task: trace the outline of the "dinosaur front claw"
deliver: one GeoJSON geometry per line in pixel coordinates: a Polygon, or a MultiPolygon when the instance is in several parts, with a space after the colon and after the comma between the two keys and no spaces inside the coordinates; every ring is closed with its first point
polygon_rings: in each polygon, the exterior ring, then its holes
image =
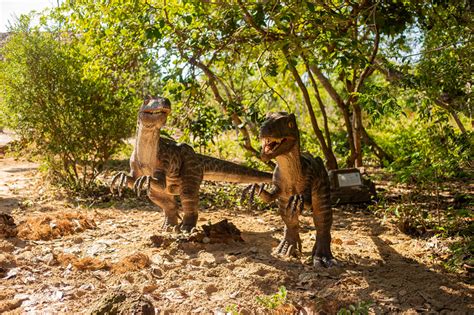
{"type": "Polygon", "coordinates": [[[148,193],[148,192],[150,188],[151,176],[144,175],[139,177],[138,177],[134,183],[133,190],[137,195],[139,197],[140,197],[142,192],[144,192],[148,193]]]}
{"type": "Polygon", "coordinates": [[[110,190],[113,196],[117,193],[117,194],[120,198],[122,196],[123,190],[123,189],[127,187],[127,179],[128,175],[124,172],[120,172],[113,176],[110,186],[110,190]]]}
{"type": "Polygon", "coordinates": [[[242,191],[240,202],[242,204],[246,198],[248,193],[249,199],[248,197],[249,205],[252,205],[254,201],[255,193],[257,190],[258,188],[257,196],[259,196],[262,192],[264,190],[265,184],[260,184],[262,185],[256,184],[252,184],[248,186],[242,191]]]}
{"type": "Polygon", "coordinates": [[[304,198],[302,194],[297,194],[299,195],[295,195],[291,196],[288,202],[286,209],[287,213],[290,212],[291,216],[298,216],[303,212],[304,208],[304,198]]]}

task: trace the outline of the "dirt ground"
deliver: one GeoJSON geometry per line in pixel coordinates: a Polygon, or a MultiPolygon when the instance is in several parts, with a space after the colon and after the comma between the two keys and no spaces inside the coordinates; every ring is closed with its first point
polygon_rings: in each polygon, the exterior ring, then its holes
{"type": "Polygon", "coordinates": [[[241,231],[244,242],[215,243],[211,242],[173,241],[177,235],[160,231],[164,215],[146,199],[126,198],[105,199],[87,203],[80,200],[58,200],[42,187],[36,163],[0,157],[0,212],[11,215],[18,226],[18,237],[0,239],[0,312],[21,313],[89,313],[97,310],[106,296],[118,292],[138,294],[151,303],[157,313],[223,313],[234,311],[245,313],[263,313],[269,310],[255,298],[275,294],[281,286],[285,286],[288,292],[286,308],[280,308],[279,312],[309,314],[320,312],[332,314],[343,308],[362,302],[371,302],[370,312],[379,313],[453,312],[474,313],[473,284],[470,278],[445,272],[435,258],[447,252],[446,244],[435,237],[422,239],[412,238],[399,232],[397,228],[365,211],[348,207],[334,208],[334,217],[332,249],[341,266],[329,269],[316,269],[308,263],[314,241],[314,231],[311,217],[307,214],[301,218],[303,250],[300,258],[281,258],[272,253],[283,233],[281,220],[274,211],[252,211],[237,204],[221,209],[205,206],[201,209],[198,226],[226,219],[241,231]]]}

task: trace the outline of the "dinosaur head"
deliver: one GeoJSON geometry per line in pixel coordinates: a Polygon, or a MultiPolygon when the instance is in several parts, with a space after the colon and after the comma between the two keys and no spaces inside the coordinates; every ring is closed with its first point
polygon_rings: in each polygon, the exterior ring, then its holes
{"type": "Polygon", "coordinates": [[[299,144],[299,132],[296,123],[296,119],[294,114],[289,114],[285,112],[278,112],[276,113],[271,113],[267,114],[266,118],[261,127],[259,136],[262,143],[262,149],[261,156],[262,160],[267,161],[280,155],[291,151],[295,145],[299,144]]]}
{"type": "Polygon", "coordinates": [[[157,128],[161,128],[166,122],[168,116],[171,111],[171,105],[170,101],[166,98],[160,97],[150,97],[145,100],[139,111],[139,123],[144,127],[148,129],[157,128]]]}

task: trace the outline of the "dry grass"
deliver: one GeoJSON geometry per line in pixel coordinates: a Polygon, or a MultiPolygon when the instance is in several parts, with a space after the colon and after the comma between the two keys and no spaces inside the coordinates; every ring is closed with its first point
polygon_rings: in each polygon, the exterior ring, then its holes
{"type": "Polygon", "coordinates": [[[109,269],[110,267],[109,263],[106,261],[98,259],[93,257],[89,257],[79,258],[72,254],[61,253],[56,256],[58,263],[64,266],[71,264],[75,269],[83,271],[87,270],[91,271],[109,269]]]}
{"type": "Polygon", "coordinates": [[[150,258],[146,255],[142,253],[136,253],[131,255],[124,258],[112,266],[112,271],[115,273],[125,273],[131,271],[138,271],[147,267],[151,264],[150,258]]]}
{"type": "Polygon", "coordinates": [[[23,223],[18,226],[18,237],[23,239],[32,240],[49,240],[59,238],[66,235],[69,235],[81,232],[87,229],[92,229],[96,227],[95,221],[77,212],[62,212],[53,213],[49,215],[46,215],[29,218],[23,223]]]}
{"type": "Polygon", "coordinates": [[[88,257],[80,258],[72,254],[64,253],[60,253],[55,256],[58,263],[63,266],[72,265],[77,270],[83,271],[87,270],[91,271],[100,270],[110,270],[114,273],[118,274],[136,271],[139,271],[150,266],[151,262],[147,255],[140,253],[136,253],[125,257],[116,263],[111,263],[107,261],[92,257],[88,257]]]}

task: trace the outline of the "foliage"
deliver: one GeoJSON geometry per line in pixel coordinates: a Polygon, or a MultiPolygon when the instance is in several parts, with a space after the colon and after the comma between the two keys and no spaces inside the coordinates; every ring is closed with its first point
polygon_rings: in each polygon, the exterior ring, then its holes
{"type": "Polygon", "coordinates": [[[458,178],[464,176],[463,169],[469,165],[472,154],[472,133],[462,134],[455,132],[444,113],[438,111],[431,121],[424,122],[411,118],[400,118],[398,122],[392,120],[382,126],[378,125],[376,131],[376,137],[379,141],[396,159],[390,166],[390,170],[396,175],[396,180],[403,183],[414,184],[422,186],[433,186],[433,182],[439,184],[450,178],[458,178]]]}
{"type": "Polygon", "coordinates": [[[455,243],[450,246],[451,254],[447,261],[442,264],[448,270],[452,272],[456,272],[467,269],[469,273],[474,267],[474,255],[473,257],[474,249],[474,242],[472,238],[473,233],[471,229],[471,235],[467,237],[464,237],[459,241],[455,243]]]}
{"type": "Polygon", "coordinates": [[[425,15],[420,18],[420,27],[423,32],[423,53],[415,69],[413,83],[417,88],[426,91],[427,96],[438,104],[444,103],[449,111],[462,112],[469,115],[472,98],[472,51],[474,47],[473,43],[472,22],[472,2],[463,0],[455,2],[443,1],[436,2],[430,7],[425,7],[425,15]]]}
{"type": "Polygon", "coordinates": [[[257,303],[261,305],[265,308],[271,310],[275,309],[280,306],[286,303],[287,299],[287,291],[285,287],[284,286],[280,286],[278,292],[272,295],[268,296],[257,296],[256,299],[257,303]]]}
{"type": "Polygon", "coordinates": [[[354,305],[350,305],[346,308],[342,308],[336,313],[339,315],[366,315],[369,313],[369,309],[372,305],[374,303],[370,302],[361,301],[354,305]]]}
{"type": "Polygon", "coordinates": [[[225,307],[225,313],[227,314],[234,315],[238,315],[240,314],[238,305],[234,304],[230,304],[225,307]]]}
{"type": "Polygon", "coordinates": [[[122,94],[123,90],[117,90],[111,82],[84,77],[84,69],[88,60],[79,53],[75,40],[63,33],[52,30],[46,32],[38,27],[30,27],[30,18],[25,17],[15,25],[7,43],[2,49],[3,60],[0,65],[2,112],[3,117],[7,124],[29,143],[34,144],[35,151],[49,167],[52,174],[62,185],[72,189],[86,189],[92,187],[94,179],[102,170],[105,162],[121,143],[122,139],[130,135],[134,125],[134,106],[136,99],[132,96],[122,94]]]}

